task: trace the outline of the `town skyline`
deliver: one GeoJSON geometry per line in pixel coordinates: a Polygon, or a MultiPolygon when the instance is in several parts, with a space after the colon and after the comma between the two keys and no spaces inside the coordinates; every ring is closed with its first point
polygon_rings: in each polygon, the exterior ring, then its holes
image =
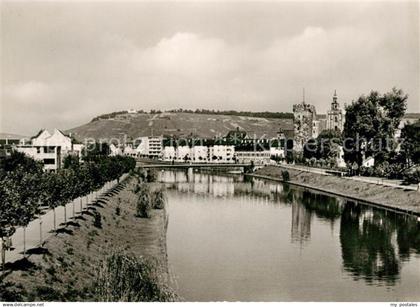
{"type": "MultiPolygon", "coordinates": [[[[34,135],[41,130],[45,130],[52,131],[57,128],[61,130],[67,130],[79,127],[90,122],[94,117],[103,115],[108,113],[104,113],[100,114],[97,114],[83,122],[77,123],[73,126],[69,127],[56,126],[52,125],[46,126],[37,126],[30,130],[26,130],[26,132],[20,132],[19,129],[11,131],[4,130],[0,130],[0,134],[1,133],[5,135],[8,134],[12,135],[30,137],[34,135]]],[[[109,113],[123,111],[127,112],[136,111],[144,111],[145,113],[158,112],[171,112],[171,111],[183,109],[184,111],[207,110],[206,108],[184,109],[182,107],[170,109],[156,109],[152,108],[148,109],[142,108],[137,108],[133,107],[125,110],[116,109],[109,113]]],[[[305,89],[303,89],[303,93],[300,100],[292,105],[301,104],[304,102],[308,105],[312,105],[315,107],[317,115],[321,115],[326,116],[331,109],[331,103],[333,100],[334,94],[331,97],[330,106],[323,112],[318,109],[317,105],[308,100],[306,94],[305,89]]],[[[258,112],[277,113],[287,113],[294,114],[293,110],[279,111],[264,110],[232,109],[217,109],[213,111],[222,113],[225,111],[247,112],[254,113],[258,112]]],[[[352,101],[348,103],[340,101],[339,96],[336,90],[334,90],[334,93],[337,93],[338,101],[340,107],[344,112],[346,105],[352,104],[352,101]]],[[[416,114],[420,112],[410,112],[410,108],[407,108],[407,114],[416,114]]]]}
{"type": "Polygon", "coordinates": [[[40,127],[69,129],[85,123],[97,115],[130,108],[145,109],[205,109],[291,112],[292,105],[300,102],[303,86],[306,91],[306,101],[316,106],[318,113],[326,114],[335,88],[341,106],[373,90],[385,93],[394,87],[401,88],[409,95],[407,102],[408,112],[420,112],[419,93],[419,45],[418,2],[344,3],[323,2],[301,3],[172,3],[130,2],[123,6],[114,3],[26,2],[11,3],[2,1],[2,76],[1,113],[0,128],[2,132],[28,134],[40,127]]]}

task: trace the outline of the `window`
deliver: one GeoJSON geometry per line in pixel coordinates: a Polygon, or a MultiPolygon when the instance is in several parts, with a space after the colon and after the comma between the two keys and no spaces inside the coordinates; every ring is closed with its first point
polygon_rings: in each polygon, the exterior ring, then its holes
{"type": "Polygon", "coordinates": [[[43,160],[44,164],[45,165],[54,165],[55,163],[55,159],[45,159],[43,160]]]}
{"type": "Polygon", "coordinates": [[[55,151],[55,147],[44,147],[44,152],[47,153],[54,153],[55,151]]]}

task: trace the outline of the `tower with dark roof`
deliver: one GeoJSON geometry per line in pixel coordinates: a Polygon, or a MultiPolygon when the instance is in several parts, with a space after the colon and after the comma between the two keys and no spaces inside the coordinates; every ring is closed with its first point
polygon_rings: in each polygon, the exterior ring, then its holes
{"type": "Polygon", "coordinates": [[[306,103],[305,99],[305,95],[303,91],[303,99],[302,103],[296,104],[293,105],[294,123],[294,146],[293,146],[296,151],[302,151],[304,145],[310,138],[314,137],[314,132],[313,128],[316,123],[316,111],[315,106],[306,103]]]}

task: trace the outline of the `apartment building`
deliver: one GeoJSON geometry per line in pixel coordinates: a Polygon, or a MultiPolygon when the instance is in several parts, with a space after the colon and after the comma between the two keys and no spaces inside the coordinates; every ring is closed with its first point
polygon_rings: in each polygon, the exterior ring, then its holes
{"type": "Polygon", "coordinates": [[[254,165],[266,165],[270,164],[270,160],[271,154],[269,150],[264,150],[266,151],[236,151],[235,153],[236,161],[241,164],[247,164],[254,163],[254,165]]]}
{"type": "Polygon", "coordinates": [[[162,154],[163,148],[163,137],[155,136],[149,136],[145,137],[141,137],[135,140],[140,143],[139,144],[136,149],[139,156],[151,158],[161,158],[163,153],[162,154]]]}
{"type": "Polygon", "coordinates": [[[209,161],[213,163],[233,163],[235,162],[234,158],[235,152],[235,147],[232,145],[215,145],[209,147],[209,161]]]}
{"type": "Polygon", "coordinates": [[[191,149],[191,159],[193,162],[200,163],[205,163],[209,161],[209,148],[206,146],[193,146],[191,149]]]}
{"type": "Polygon", "coordinates": [[[178,162],[186,162],[191,161],[191,148],[187,145],[183,145],[185,146],[177,146],[175,150],[176,154],[176,156],[175,160],[178,162]]]}
{"type": "Polygon", "coordinates": [[[172,161],[176,160],[176,150],[174,146],[166,146],[163,148],[162,155],[162,160],[167,161],[172,161]]]}

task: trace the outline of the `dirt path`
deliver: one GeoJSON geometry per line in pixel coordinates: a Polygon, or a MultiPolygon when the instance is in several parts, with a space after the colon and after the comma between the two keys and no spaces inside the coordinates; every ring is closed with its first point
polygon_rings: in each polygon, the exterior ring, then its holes
{"type": "Polygon", "coordinates": [[[151,219],[139,218],[135,216],[136,196],[132,191],[135,179],[128,179],[111,193],[101,199],[80,217],[75,219],[64,231],[48,239],[43,247],[28,251],[29,257],[8,265],[9,270],[2,282],[4,288],[0,288],[0,300],[25,301],[31,300],[40,301],[87,301],[92,300],[92,285],[98,265],[112,251],[116,249],[151,259],[156,262],[162,281],[169,281],[166,248],[166,234],[167,216],[165,210],[153,210],[151,219]],[[94,211],[99,213],[101,217],[101,227],[94,223],[94,211]],[[117,212],[118,203],[120,207],[120,215],[117,212]]]}
{"type": "MultiPolygon", "coordinates": [[[[290,182],[301,185],[308,186],[328,192],[341,195],[345,197],[351,197],[359,199],[403,211],[408,211],[415,214],[420,215],[420,192],[409,190],[406,191],[398,188],[388,187],[381,185],[351,180],[344,177],[329,176],[301,171],[288,169],[290,176],[290,182]]],[[[286,169],[280,167],[270,166],[258,170],[254,173],[257,175],[267,176],[276,179],[282,179],[281,171],[286,169]]]]}
{"type": "MultiPolygon", "coordinates": [[[[21,227],[17,228],[15,233],[11,237],[13,249],[6,251],[6,262],[13,262],[23,258],[24,256],[24,249],[29,250],[39,246],[40,244],[53,235],[52,231],[54,230],[54,213],[52,209],[47,209],[42,215],[36,218],[29,223],[25,230],[21,227]]],[[[81,210],[86,209],[88,204],[89,203],[96,199],[96,196],[105,194],[108,190],[117,185],[117,180],[114,180],[99,190],[81,198],[78,198],[68,203],[64,206],[60,206],[55,209],[55,220],[57,229],[62,227],[62,225],[73,219],[76,215],[80,214],[81,210]]],[[[122,179],[127,176],[123,174],[122,179]]]]}

